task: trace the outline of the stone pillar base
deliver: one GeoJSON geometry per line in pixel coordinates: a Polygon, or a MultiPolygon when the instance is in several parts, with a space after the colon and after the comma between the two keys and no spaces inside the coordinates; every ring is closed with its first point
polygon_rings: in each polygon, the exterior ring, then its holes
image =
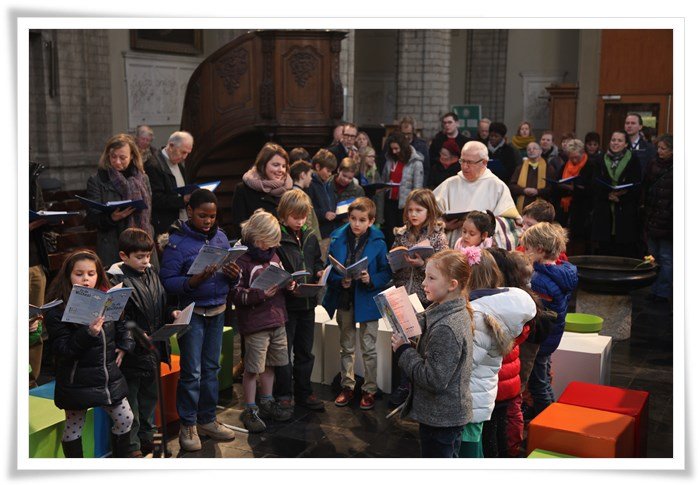
{"type": "Polygon", "coordinates": [[[627,295],[616,295],[591,293],[578,289],[576,299],[576,312],[597,315],[604,319],[599,335],[603,335],[612,337],[614,341],[626,340],[631,336],[631,322],[632,300],[631,296],[627,295]]]}

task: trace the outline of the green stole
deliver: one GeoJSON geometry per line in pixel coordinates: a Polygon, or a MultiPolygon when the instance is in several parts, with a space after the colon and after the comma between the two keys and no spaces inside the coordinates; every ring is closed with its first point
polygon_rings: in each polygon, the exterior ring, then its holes
{"type": "MultiPolygon", "coordinates": [[[[618,164],[613,170],[612,165],[612,161],[606,152],[604,159],[604,163],[608,173],[612,181],[611,185],[616,186],[621,175],[624,171],[631,158],[632,154],[628,149],[618,164]]],[[[611,235],[615,237],[616,231],[615,208],[615,203],[611,201],[610,204],[612,220],[612,226],[611,235]]]]}

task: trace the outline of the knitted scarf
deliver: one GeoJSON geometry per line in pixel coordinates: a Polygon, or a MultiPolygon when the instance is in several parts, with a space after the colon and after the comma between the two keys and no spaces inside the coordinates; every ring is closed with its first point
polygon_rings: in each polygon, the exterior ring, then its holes
{"type": "MultiPolygon", "coordinates": [[[[545,160],[541,157],[536,160],[537,174],[537,189],[539,190],[545,188],[546,184],[546,174],[547,164],[545,160]]],[[[523,161],[517,184],[519,187],[526,188],[527,186],[528,171],[532,165],[532,161],[529,159],[523,161]]],[[[522,214],[525,199],[525,195],[518,195],[516,205],[518,212],[522,214]]]]}
{"type": "MultiPolygon", "coordinates": [[[[572,177],[578,176],[580,172],[586,164],[588,159],[588,155],[584,152],[578,164],[573,164],[570,160],[566,162],[563,170],[562,177],[564,179],[572,177]]],[[[572,194],[567,196],[561,197],[560,204],[564,212],[568,213],[572,199],[572,194]]]]}
{"type": "Polygon", "coordinates": [[[535,142],[535,138],[532,136],[523,137],[523,136],[516,135],[511,138],[511,143],[516,149],[521,150],[526,149],[528,144],[532,142],[535,142]]]}
{"type": "MultiPolygon", "coordinates": [[[[624,171],[632,155],[630,150],[625,149],[616,154],[608,150],[604,157],[604,163],[608,173],[612,181],[610,185],[618,185],[619,178],[624,171]]],[[[611,230],[611,235],[616,236],[616,230],[615,203],[611,201],[610,206],[612,219],[611,230]]]]}
{"type": "Polygon", "coordinates": [[[122,171],[118,171],[111,166],[107,169],[109,179],[113,186],[120,195],[123,200],[143,200],[146,205],[145,209],[136,211],[128,217],[128,227],[132,228],[134,227],[139,228],[153,235],[153,229],[150,222],[151,216],[151,198],[150,189],[144,173],[138,170],[132,162],[127,168],[122,171]]]}
{"type": "Polygon", "coordinates": [[[281,181],[269,179],[263,179],[254,167],[253,167],[244,174],[242,178],[243,182],[250,188],[259,192],[269,193],[271,195],[275,197],[280,197],[287,191],[291,190],[293,186],[293,182],[289,174],[287,174],[285,180],[281,181]]]}

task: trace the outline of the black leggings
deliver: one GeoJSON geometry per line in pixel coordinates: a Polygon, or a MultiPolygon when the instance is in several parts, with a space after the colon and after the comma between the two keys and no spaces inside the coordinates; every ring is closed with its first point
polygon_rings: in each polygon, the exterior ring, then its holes
{"type": "Polygon", "coordinates": [[[507,411],[510,400],[496,402],[491,418],[483,423],[482,440],[483,453],[485,458],[508,458],[507,428],[507,411]]]}

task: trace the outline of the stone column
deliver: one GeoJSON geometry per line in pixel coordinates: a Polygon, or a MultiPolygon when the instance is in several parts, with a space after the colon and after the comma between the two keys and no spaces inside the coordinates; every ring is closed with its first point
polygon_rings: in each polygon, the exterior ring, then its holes
{"type": "Polygon", "coordinates": [[[340,78],[345,94],[343,120],[353,122],[354,120],[354,93],[355,67],[355,30],[353,29],[348,31],[347,37],[341,41],[340,62],[340,78]]]}

